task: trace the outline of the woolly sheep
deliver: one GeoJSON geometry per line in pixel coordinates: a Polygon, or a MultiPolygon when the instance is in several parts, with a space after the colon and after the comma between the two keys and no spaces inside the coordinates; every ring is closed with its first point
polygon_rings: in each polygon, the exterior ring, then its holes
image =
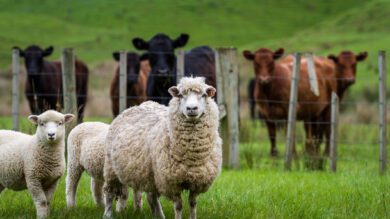
{"type": "Polygon", "coordinates": [[[221,139],[218,132],[219,122],[219,113],[217,105],[212,98],[215,94],[215,88],[205,84],[204,78],[183,78],[178,85],[170,88],[169,92],[173,97],[168,107],[149,101],[125,111],[116,118],[111,124],[107,135],[106,146],[106,163],[104,169],[106,205],[104,215],[106,217],[111,217],[112,212],[111,207],[114,193],[118,191],[118,180],[122,185],[131,186],[134,190],[148,192],[147,200],[154,216],[164,218],[159,199],[160,194],[174,201],[175,218],[181,218],[182,204],[181,194],[183,190],[189,190],[190,218],[196,218],[196,199],[199,194],[206,192],[220,172],[222,160],[221,139]]]}
{"type": "Polygon", "coordinates": [[[0,192],[6,188],[17,191],[21,190],[28,189],[32,196],[36,209],[38,218],[44,218],[48,217],[50,208],[50,202],[60,177],[64,174],[65,168],[65,159],[64,154],[65,146],[64,142],[65,134],[65,128],[64,124],[72,120],[75,116],[71,114],[62,114],[53,110],[49,110],[39,115],[32,115],[27,118],[33,123],[37,125],[37,129],[35,135],[29,135],[18,132],[5,130],[0,130],[0,160],[0,192]]]}
{"type": "MultiPolygon", "coordinates": [[[[85,122],[75,127],[70,133],[68,137],[68,144],[67,148],[68,154],[68,161],[66,181],[66,199],[68,207],[74,207],[76,203],[75,200],[78,182],[84,170],[91,176],[91,189],[95,202],[100,206],[104,207],[103,190],[102,192],[104,181],[103,174],[103,170],[105,155],[105,140],[109,125],[101,122],[85,122]]],[[[118,211],[122,210],[126,205],[127,201],[127,187],[123,195],[119,197],[117,208],[118,211]]],[[[135,194],[135,200],[134,204],[136,208],[140,208],[142,205],[141,198],[141,194],[135,194]]]]}

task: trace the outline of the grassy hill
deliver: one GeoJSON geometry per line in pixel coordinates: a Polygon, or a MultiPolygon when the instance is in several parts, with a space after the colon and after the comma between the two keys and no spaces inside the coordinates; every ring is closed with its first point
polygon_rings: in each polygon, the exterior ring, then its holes
{"type": "MultiPolygon", "coordinates": [[[[130,39],[139,36],[148,39],[158,32],[163,32],[175,37],[184,32],[192,35],[186,50],[196,45],[227,46],[237,46],[239,50],[248,49],[254,50],[260,47],[269,47],[275,49],[283,46],[288,54],[297,51],[311,51],[319,55],[326,55],[348,49],[355,52],[368,51],[369,59],[359,64],[357,83],[351,88],[348,98],[355,100],[363,98],[373,102],[377,97],[377,50],[390,50],[390,0],[350,0],[340,1],[334,0],[326,1],[318,0],[308,1],[300,0],[294,1],[248,0],[244,1],[234,0],[216,2],[212,0],[165,1],[145,0],[127,1],[123,0],[113,1],[100,0],[62,1],[57,0],[31,1],[24,0],[12,1],[0,0],[0,68],[0,72],[9,72],[10,61],[10,50],[15,44],[23,48],[34,43],[44,46],[55,45],[55,53],[49,59],[59,59],[61,48],[74,47],[78,56],[87,62],[91,69],[90,93],[98,95],[101,101],[92,105],[108,104],[108,82],[112,76],[114,63],[111,56],[112,51],[120,49],[134,50],[130,39]]],[[[242,59],[240,73],[242,79],[241,94],[244,101],[246,96],[246,81],[253,75],[252,64],[242,59]]],[[[5,92],[10,91],[8,74],[0,74],[0,99],[4,99],[5,92]]]]}

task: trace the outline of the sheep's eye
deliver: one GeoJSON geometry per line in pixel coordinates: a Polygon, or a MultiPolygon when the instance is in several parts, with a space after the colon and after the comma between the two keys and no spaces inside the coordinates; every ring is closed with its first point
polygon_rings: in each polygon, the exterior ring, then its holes
{"type": "Polygon", "coordinates": [[[59,122],[58,123],[59,126],[63,124],[63,122],[61,121],[59,122]]]}
{"type": "Polygon", "coordinates": [[[203,94],[202,97],[205,98],[207,97],[207,94],[203,94]]]}
{"type": "Polygon", "coordinates": [[[41,126],[43,126],[46,125],[42,122],[38,124],[41,126]]]}

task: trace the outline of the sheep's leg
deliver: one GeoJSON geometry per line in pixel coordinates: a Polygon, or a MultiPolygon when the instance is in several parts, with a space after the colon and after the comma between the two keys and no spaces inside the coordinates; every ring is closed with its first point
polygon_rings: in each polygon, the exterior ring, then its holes
{"type": "Polygon", "coordinates": [[[198,193],[191,191],[190,192],[189,197],[190,213],[190,219],[196,219],[196,211],[197,201],[196,199],[198,195],[198,193]]]}
{"type": "Polygon", "coordinates": [[[164,214],[162,210],[161,204],[159,198],[159,194],[157,193],[148,193],[147,198],[148,202],[152,212],[153,216],[159,218],[163,219],[165,218],[164,214]]]}
{"type": "Polygon", "coordinates": [[[123,211],[126,207],[128,198],[128,190],[127,186],[123,185],[122,186],[120,189],[119,195],[117,197],[116,211],[119,212],[123,211]]]}
{"type": "Polygon", "coordinates": [[[106,182],[104,185],[103,189],[104,193],[105,205],[105,209],[103,217],[106,218],[112,218],[112,204],[115,197],[114,187],[108,183],[106,182]]]}
{"type": "Polygon", "coordinates": [[[27,179],[27,186],[29,191],[32,196],[36,208],[37,214],[37,218],[41,219],[42,218],[47,218],[48,216],[48,204],[45,193],[40,182],[36,180],[31,180],[27,179]]]}
{"type": "Polygon", "coordinates": [[[98,180],[94,178],[91,178],[91,189],[93,196],[94,200],[98,206],[103,207],[104,207],[103,193],[102,189],[103,190],[104,181],[98,180]]]}
{"type": "Polygon", "coordinates": [[[181,219],[182,217],[182,200],[180,195],[179,195],[175,197],[174,198],[174,205],[175,215],[175,219],[181,219]]]}
{"type": "Polygon", "coordinates": [[[76,195],[78,183],[81,177],[83,170],[82,166],[69,164],[68,167],[68,172],[66,178],[66,195],[67,207],[74,207],[76,204],[76,195]]]}
{"type": "Polygon", "coordinates": [[[46,198],[47,202],[47,207],[48,209],[47,210],[49,215],[50,210],[51,200],[54,193],[58,184],[59,180],[58,180],[55,182],[48,188],[44,191],[45,193],[46,198]]]}
{"type": "Polygon", "coordinates": [[[136,211],[141,211],[142,207],[142,191],[139,191],[134,189],[133,192],[133,206],[136,211]]]}

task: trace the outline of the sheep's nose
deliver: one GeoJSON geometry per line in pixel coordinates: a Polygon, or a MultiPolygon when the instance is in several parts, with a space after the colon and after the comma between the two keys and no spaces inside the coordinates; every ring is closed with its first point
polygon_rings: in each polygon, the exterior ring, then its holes
{"type": "Polygon", "coordinates": [[[195,111],[199,108],[196,106],[192,107],[187,107],[187,111],[195,111]]]}
{"type": "Polygon", "coordinates": [[[49,138],[50,137],[54,137],[55,135],[55,133],[48,133],[49,138]]]}

